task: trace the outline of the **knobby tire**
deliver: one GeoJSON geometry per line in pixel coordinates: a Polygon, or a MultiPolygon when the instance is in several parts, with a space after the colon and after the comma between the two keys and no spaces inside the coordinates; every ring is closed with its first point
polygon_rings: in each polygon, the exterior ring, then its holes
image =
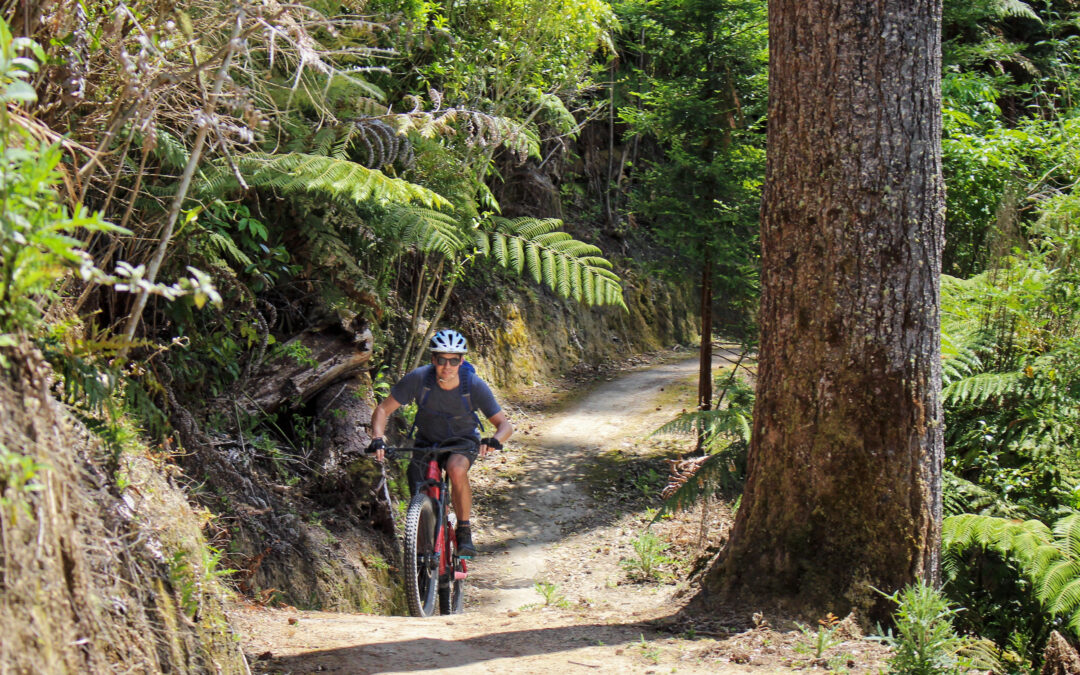
{"type": "Polygon", "coordinates": [[[413,497],[408,509],[406,519],[404,547],[405,587],[410,614],[417,617],[425,617],[434,615],[438,582],[438,569],[434,561],[436,526],[436,514],[431,498],[420,492],[413,497]]]}

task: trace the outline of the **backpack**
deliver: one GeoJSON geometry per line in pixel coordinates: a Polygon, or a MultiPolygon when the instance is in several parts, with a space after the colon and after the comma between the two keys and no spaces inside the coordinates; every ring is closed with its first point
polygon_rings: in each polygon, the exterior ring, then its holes
{"type": "MultiPolygon", "coordinates": [[[[476,372],[471,363],[463,360],[458,373],[460,382],[459,389],[462,404],[466,414],[471,414],[478,428],[483,429],[482,422],[471,404],[471,385],[476,372]]],[[[417,417],[420,411],[424,410],[431,391],[437,385],[435,367],[429,366],[425,374],[420,394],[417,398],[417,417]]],[[[409,438],[414,438],[416,427],[415,418],[408,434],[409,438]]],[[[445,413],[436,413],[445,416],[445,413]]]]}

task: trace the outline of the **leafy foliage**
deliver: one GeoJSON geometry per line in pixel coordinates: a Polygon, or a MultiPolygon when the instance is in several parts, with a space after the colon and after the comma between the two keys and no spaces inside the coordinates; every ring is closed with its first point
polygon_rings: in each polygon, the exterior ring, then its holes
{"type": "MultiPolygon", "coordinates": [[[[345,202],[361,203],[367,201],[405,203],[416,201],[432,208],[451,206],[447,200],[429,189],[395,178],[388,177],[377,169],[370,169],[345,159],[299,153],[272,155],[265,153],[250,153],[236,158],[235,163],[251,186],[273,188],[285,194],[317,193],[333,199],[345,202]]],[[[208,182],[214,192],[221,193],[228,187],[240,187],[231,173],[221,170],[208,182]]]]}
{"type": "Polygon", "coordinates": [[[673,252],[671,264],[681,278],[687,274],[687,261],[696,272],[710,265],[715,295],[728,310],[750,324],[757,296],[758,218],[764,171],[764,135],[760,126],[765,114],[767,53],[765,5],[755,0],[716,0],[694,3],[625,1],[616,3],[616,10],[626,30],[620,45],[625,55],[616,95],[623,98],[616,112],[633,136],[624,142],[656,144],[658,152],[638,157],[632,151],[633,181],[629,181],[628,207],[638,221],[648,222],[649,237],[673,252]]]}
{"type": "Polygon", "coordinates": [[[615,305],[626,309],[618,276],[611,271],[612,264],[601,256],[598,247],[573,239],[569,234],[556,230],[563,224],[558,219],[510,218],[491,217],[496,227],[492,232],[478,232],[477,241],[481,251],[491,254],[500,265],[520,274],[526,269],[537,283],[543,283],[559,293],[563,297],[570,297],[589,305],[615,305]]]}
{"type": "Polygon", "coordinates": [[[889,662],[889,672],[905,675],[928,675],[968,673],[970,667],[991,668],[1000,672],[994,653],[982,644],[964,639],[957,635],[952,623],[959,612],[937,589],[920,582],[886,597],[897,603],[895,637],[891,632],[881,639],[895,650],[889,662]]]}
{"type": "Polygon", "coordinates": [[[45,58],[41,48],[27,38],[14,38],[6,23],[0,17],[0,146],[4,150],[0,160],[0,332],[31,328],[42,313],[39,302],[53,297],[52,287],[56,279],[72,268],[79,269],[87,279],[100,272],[82,248],[82,242],[73,236],[80,230],[95,232],[127,232],[78,205],[70,215],[55,189],[62,179],[58,168],[64,152],[59,145],[44,145],[23,126],[13,122],[8,106],[34,102],[38,96],[27,81],[38,70],[37,61],[19,54],[30,50],[40,59],[45,58]]]}
{"type": "Polygon", "coordinates": [[[1010,562],[1030,585],[1031,591],[1047,615],[1064,618],[1074,635],[1080,635],[1080,514],[1072,513],[1056,521],[1052,529],[1038,520],[1022,521],[970,514],[963,514],[946,518],[943,527],[943,545],[951,557],[946,560],[947,565],[956,566],[958,556],[970,548],[976,547],[995,552],[1010,562]]]}

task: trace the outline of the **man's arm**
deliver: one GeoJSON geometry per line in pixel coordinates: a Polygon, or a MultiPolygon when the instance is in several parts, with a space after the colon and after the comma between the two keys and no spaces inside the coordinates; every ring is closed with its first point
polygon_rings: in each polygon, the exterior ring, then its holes
{"type": "MultiPolygon", "coordinates": [[[[494,415],[488,418],[489,422],[496,428],[493,437],[500,445],[506,442],[512,434],[514,430],[513,426],[503,411],[501,410],[494,415]]],[[[484,457],[491,452],[492,448],[482,442],[480,448],[480,456],[484,457]]]]}
{"type": "MultiPolygon", "coordinates": [[[[401,406],[392,396],[387,396],[375,409],[372,413],[371,420],[371,437],[372,441],[384,438],[385,430],[389,416],[401,406]]],[[[376,452],[376,461],[383,462],[385,455],[385,450],[380,448],[376,452]]]]}

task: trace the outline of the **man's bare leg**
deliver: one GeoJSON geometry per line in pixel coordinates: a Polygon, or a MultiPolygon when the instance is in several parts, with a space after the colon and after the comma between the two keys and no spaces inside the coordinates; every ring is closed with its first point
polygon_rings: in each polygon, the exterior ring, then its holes
{"type": "Polygon", "coordinates": [[[448,460],[446,468],[451,484],[451,497],[458,524],[457,533],[457,542],[460,553],[464,556],[474,556],[477,552],[472,542],[469,521],[471,510],[471,488],[468,477],[469,461],[462,455],[451,455],[448,460]]]}
{"type": "Polygon", "coordinates": [[[446,469],[451,485],[451,497],[455,514],[459,522],[469,520],[471,513],[471,488],[468,477],[468,472],[470,465],[468,459],[462,455],[452,454],[447,461],[446,469]]]}

